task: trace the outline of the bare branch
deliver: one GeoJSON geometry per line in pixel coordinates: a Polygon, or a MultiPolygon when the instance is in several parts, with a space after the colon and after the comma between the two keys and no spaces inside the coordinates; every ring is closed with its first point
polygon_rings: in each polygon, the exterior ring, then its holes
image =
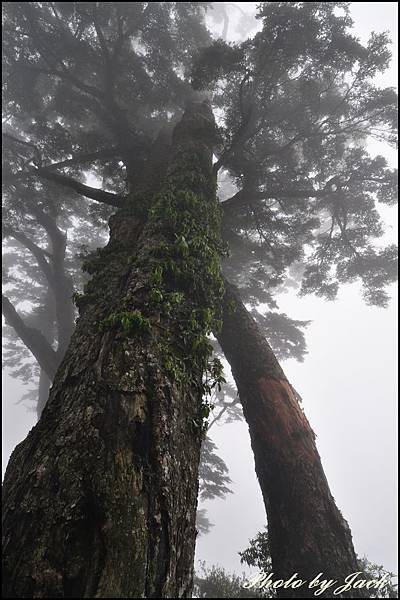
{"type": "Polygon", "coordinates": [[[28,238],[25,233],[16,230],[9,226],[5,226],[5,233],[19,242],[26,248],[28,249],[35,258],[39,266],[50,285],[53,281],[53,275],[51,267],[46,257],[49,254],[28,238]]]}
{"type": "Polygon", "coordinates": [[[50,164],[45,166],[46,170],[48,171],[67,166],[91,162],[99,159],[106,158],[117,158],[119,153],[117,147],[113,147],[111,148],[97,151],[90,153],[86,153],[78,154],[62,161],[55,163],[50,164]]]}
{"type": "Polygon", "coordinates": [[[316,190],[311,188],[306,190],[297,189],[280,189],[258,192],[252,192],[250,196],[246,195],[243,190],[238,191],[235,195],[221,203],[221,207],[226,215],[231,214],[237,208],[247,207],[249,203],[258,200],[281,198],[313,198],[325,196],[329,190],[325,189],[321,190],[316,190]]]}
{"type": "Polygon", "coordinates": [[[39,177],[58,183],[67,187],[86,197],[105,204],[118,208],[122,207],[124,200],[124,196],[104,191],[98,188],[94,188],[86,185],[63,174],[54,172],[46,167],[33,170],[32,172],[39,177]]]}
{"type": "Polygon", "coordinates": [[[225,403],[224,405],[219,412],[212,420],[208,426],[207,429],[207,433],[213,425],[219,420],[220,420],[223,415],[228,409],[240,404],[240,399],[238,398],[236,399],[235,399],[229,403],[225,403]]]}
{"type": "Polygon", "coordinates": [[[59,359],[56,353],[52,348],[42,333],[37,329],[26,325],[11,302],[6,296],[2,295],[2,311],[6,321],[15,331],[18,336],[24,344],[31,352],[41,367],[52,381],[54,377],[58,366],[59,359]]]}

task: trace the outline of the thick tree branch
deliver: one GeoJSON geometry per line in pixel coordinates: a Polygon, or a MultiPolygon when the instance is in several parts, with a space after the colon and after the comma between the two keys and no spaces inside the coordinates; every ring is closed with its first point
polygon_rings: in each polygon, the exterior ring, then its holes
{"type": "Polygon", "coordinates": [[[41,248],[26,236],[23,232],[17,231],[7,225],[5,232],[21,243],[36,258],[38,265],[47,281],[48,289],[52,291],[55,301],[55,308],[58,337],[57,357],[63,356],[75,326],[74,317],[74,310],[72,301],[73,285],[72,280],[65,268],[66,237],[57,226],[56,221],[37,206],[31,206],[30,210],[36,217],[38,221],[44,228],[50,239],[50,247],[53,251],[50,253],[41,248]]]}
{"type": "Polygon", "coordinates": [[[51,267],[47,259],[48,253],[31,240],[22,232],[16,230],[9,226],[5,226],[5,233],[21,243],[24,247],[28,249],[35,258],[39,266],[46,278],[49,284],[53,283],[54,279],[51,267]]]}
{"type": "Polygon", "coordinates": [[[6,296],[2,295],[2,311],[6,321],[14,330],[24,344],[30,351],[36,359],[41,367],[46,373],[50,379],[53,379],[57,369],[59,360],[57,354],[51,347],[41,332],[35,328],[26,325],[10,301],[6,296]]]}
{"type": "Polygon", "coordinates": [[[90,153],[86,153],[78,154],[62,161],[55,163],[49,164],[44,167],[48,171],[52,171],[56,169],[64,167],[73,165],[77,165],[94,161],[99,159],[108,158],[118,158],[119,156],[118,148],[116,147],[107,149],[101,150],[90,153]]]}
{"type": "Polygon", "coordinates": [[[2,132],[2,137],[16,143],[32,148],[35,154],[38,161],[39,163],[41,159],[39,149],[31,142],[24,140],[18,138],[6,132],[2,132]]]}
{"type": "Polygon", "coordinates": [[[59,229],[55,218],[48,214],[37,204],[29,204],[28,209],[36,218],[38,222],[45,230],[49,238],[51,253],[41,248],[31,240],[22,232],[16,230],[9,226],[5,226],[5,233],[18,241],[34,255],[49,287],[54,295],[56,320],[58,336],[57,356],[62,358],[65,352],[75,326],[74,309],[72,301],[73,287],[72,279],[65,267],[66,235],[59,229]]]}
{"type": "Polygon", "coordinates": [[[312,198],[321,197],[327,194],[329,190],[325,188],[321,190],[308,189],[306,190],[286,189],[281,189],[258,192],[252,192],[250,196],[242,190],[238,191],[234,196],[221,203],[221,207],[226,215],[231,214],[235,209],[240,208],[247,207],[250,202],[258,200],[281,198],[312,198]]]}
{"type": "Polygon", "coordinates": [[[323,189],[315,190],[314,188],[304,189],[272,189],[261,191],[253,191],[250,193],[244,191],[243,189],[238,191],[235,195],[221,203],[222,208],[225,214],[229,215],[238,208],[248,207],[250,203],[259,200],[286,198],[304,199],[307,198],[321,198],[336,190],[341,188],[349,183],[351,178],[354,178],[354,173],[348,180],[344,180],[339,176],[335,176],[325,183],[323,189]],[[332,187],[336,186],[335,190],[332,187]]]}
{"type": "Polygon", "coordinates": [[[94,200],[114,207],[119,208],[123,205],[124,197],[121,195],[107,192],[98,188],[94,188],[86,185],[63,174],[54,172],[46,168],[38,168],[33,171],[34,174],[41,178],[56,182],[69,188],[86,197],[94,200]]]}
{"type": "Polygon", "coordinates": [[[225,165],[226,161],[233,153],[238,146],[240,146],[257,132],[257,127],[255,130],[254,128],[256,120],[256,113],[253,106],[251,106],[248,114],[233,137],[231,144],[228,148],[224,149],[213,166],[213,170],[214,174],[217,174],[220,168],[225,165]]]}
{"type": "MultiPolygon", "coordinates": [[[[92,161],[100,158],[115,157],[118,151],[117,148],[106,149],[90,153],[82,153],[65,160],[41,167],[42,161],[39,150],[34,143],[28,141],[22,140],[7,133],[2,133],[3,137],[16,143],[32,148],[35,153],[35,158],[36,168],[30,171],[41,177],[57,182],[70,187],[81,194],[101,202],[109,204],[118,207],[122,204],[118,203],[120,198],[122,203],[122,196],[87,186],[61,173],[54,173],[55,169],[63,167],[92,161]]],[[[12,181],[26,174],[23,170],[9,176],[6,180],[12,181]]]]}
{"type": "MultiPolygon", "coordinates": [[[[26,207],[29,212],[34,215],[38,222],[45,230],[49,236],[51,240],[51,244],[53,248],[61,246],[65,248],[66,237],[64,233],[58,228],[55,218],[44,211],[41,206],[35,203],[29,203],[26,207]]],[[[53,257],[53,254],[50,255],[53,257]]]]}
{"type": "Polygon", "coordinates": [[[110,53],[102,30],[97,17],[97,13],[98,3],[94,2],[93,5],[93,21],[95,28],[97,36],[104,58],[106,64],[110,66],[110,53]]]}
{"type": "Polygon", "coordinates": [[[77,78],[67,69],[62,61],[58,63],[61,69],[61,71],[54,67],[45,57],[44,53],[38,49],[43,59],[49,64],[49,68],[45,68],[35,64],[18,62],[14,64],[15,67],[24,69],[58,78],[67,81],[77,89],[100,101],[103,101],[103,95],[98,89],[81,81],[77,78]]]}
{"type": "Polygon", "coordinates": [[[331,223],[327,239],[326,239],[324,244],[319,253],[318,266],[320,268],[324,262],[324,260],[329,249],[332,243],[333,235],[336,219],[335,215],[331,214],[331,223]]]}
{"type": "Polygon", "coordinates": [[[65,266],[65,255],[67,238],[63,231],[59,229],[55,218],[47,213],[38,204],[33,204],[29,206],[30,212],[35,216],[38,222],[45,230],[50,239],[51,255],[51,277],[48,277],[48,281],[54,294],[56,319],[58,336],[58,342],[57,355],[62,357],[66,349],[75,326],[74,315],[74,309],[72,301],[73,285],[72,279],[65,266]]]}

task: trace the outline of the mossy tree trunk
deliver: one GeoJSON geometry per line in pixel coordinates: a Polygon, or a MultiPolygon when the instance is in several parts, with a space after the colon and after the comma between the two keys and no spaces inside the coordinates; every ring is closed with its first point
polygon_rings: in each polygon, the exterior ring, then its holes
{"type": "MultiPolygon", "coordinates": [[[[217,336],[223,351],[230,364],[238,389],[245,418],[248,424],[257,475],[266,508],[274,580],[286,580],[296,573],[300,579],[310,582],[316,576],[323,572],[323,579],[338,580],[338,586],[351,574],[359,570],[349,527],[336,505],[328,484],[315,443],[315,436],[292,388],[265,338],[241,301],[237,289],[225,282],[225,296],[222,327],[217,336]]],[[[278,589],[278,597],[305,597],[305,587],[296,589],[278,589]]],[[[344,597],[365,597],[362,589],[345,592],[344,597]]],[[[333,597],[331,587],[324,597],[333,597]]]]}
{"type": "Polygon", "coordinates": [[[211,364],[207,335],[216,325],[223,286],[219,270],[220,240],[212,161],[215,128],[211,110],[206,103],[191,105],[174,131],[168,173],[156,196],[142,191],[110,219],[110,242],[85,266],[93,275],[82,296],[76,299],[81,314],[40,420],[11,456],[4,480],[3,547],[3,593],[5,597],[187,597],[191,595],[200,448],[203,432],[204,394],[220,376],[218,363],[211,364]]]}

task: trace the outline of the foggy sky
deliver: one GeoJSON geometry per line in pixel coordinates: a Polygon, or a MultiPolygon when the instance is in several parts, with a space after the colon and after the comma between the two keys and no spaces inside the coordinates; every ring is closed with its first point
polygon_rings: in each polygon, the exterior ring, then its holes
{"type": "MultiPolygon", "coordinates": [[[[282,364],[288,378],[304,399],[303,408],[317,436],[317,444],[332,492],[352,531],[357,553],[392,570],[396,570],[396,452],[396,359],[397,337],[396,285],[391,288],[393,298],[388,309],[372,308],[364,304],[357,284],[342,286],[337,301],[332,303],[313,297],[299,298],[292,292],[278,298],[279,310],[294,319],[313,321],[305,333],[309,352],[303,364],[290,359],[282,364]]],[[[212,437],[230,470],[233,492],[224,499],[201,504],[209,510],[208,516],[215,525],[209,534],[198,539],[197,559],[205,560],[209,565],[218,563],[230,571],[246,570],[240,565],[238,554],[265,524],[265,511],[254,470],[254,462],[246,423],[213,426],[212,437]]],[[[3,412],[3,472],[12,450],[35,423],[36,414],[17,402],[25,388],[6,374],[3,380],[4,399],[3,412]]],[[[355,20],[355,31],[364,41],[371,31],[389,30],[393,41],[397,41],[396,17],[397,3],[358,2],[353,4],[352,13],[355,20]]],[[[385,209],[384,216],[389,227],[387,237],[395,237],[395,209],[385,209]]],[[[379,79],[380,85],[395,85],[396,64],[379,79]]],[[[379,144],[373,144],[369,152],[385,154],[393,164],[396,156],[379,144]]],[[[254,10],[254,3],[235,3],[247,11],[254,10]]],[[[227,38],[235,40],[235,16],[227,38]]]]}

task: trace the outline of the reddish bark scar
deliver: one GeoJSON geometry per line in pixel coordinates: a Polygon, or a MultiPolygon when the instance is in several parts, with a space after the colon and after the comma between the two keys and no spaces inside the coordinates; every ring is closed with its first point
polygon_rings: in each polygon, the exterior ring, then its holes
{"type": "Polygon", "coordinates": [[[257,382],[259,393],[264,405],[265,419],[261,425],[264,430],[265,439],[289,459],[291,458],[301,462],[315,462],[315,435],[295,396],[290,384],[286,380],[262,377],[257,382]]]}

